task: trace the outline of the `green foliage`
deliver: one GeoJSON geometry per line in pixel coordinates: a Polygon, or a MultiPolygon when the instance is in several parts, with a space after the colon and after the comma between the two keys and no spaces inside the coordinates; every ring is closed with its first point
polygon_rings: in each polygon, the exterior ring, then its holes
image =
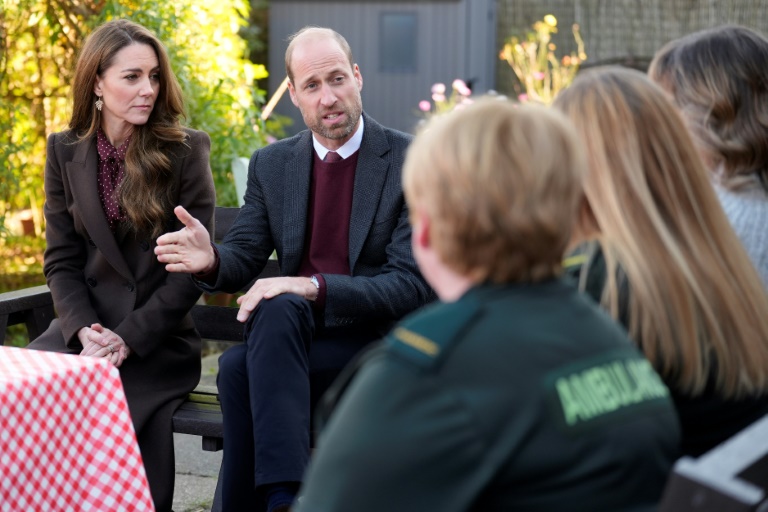
{"type": "Polygon", "coordinates": [[[3,262],[3,273],[0,282],[0,293],[38,285],[46,283],[43,274],[43,253],[45,242],[44,238],[33,236],[8,236],[0,240],[0,258],[3,262]]]}
{"type": "Polygon", "coordinates": [[[72,4],[78,8],[67,15],[57,3],[28,0],[3,0],[6,7],[0,20],[0,33],[2,37],[0,52],[0,92],[2,107],[0,113],[0,216],[4,219],[10,210],[32,208],[38,230],[42,223],[41,207],[43,202],[42,185],[46,135],[66,122],[67,98],[72,69],[70,63],[74,57],[75,43],[80,35],[83,14],[88,14],[88,5],[72,4]]]}

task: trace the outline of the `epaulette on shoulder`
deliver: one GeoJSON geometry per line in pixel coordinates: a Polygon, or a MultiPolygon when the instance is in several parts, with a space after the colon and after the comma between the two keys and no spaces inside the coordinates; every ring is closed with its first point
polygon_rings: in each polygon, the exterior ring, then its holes
{"type": "Polygon", "coordinates": [[[466,326],[470,324],[479,311],[479,304],[474,301],[459,301],[455,303],[434,305],[416,313],[407,318],[392,330],[385,340],[390,351],[419,366],[426,368],[431,367],[438,363],[451,346],[459,339],[466,326]]]}
{"type": "Polygon", "coordinates": [[[588,255],[584,253],[580,253],[565,258],[562,262],[562,267],[567,271],[580,268],[590,260],[588,255]]]}

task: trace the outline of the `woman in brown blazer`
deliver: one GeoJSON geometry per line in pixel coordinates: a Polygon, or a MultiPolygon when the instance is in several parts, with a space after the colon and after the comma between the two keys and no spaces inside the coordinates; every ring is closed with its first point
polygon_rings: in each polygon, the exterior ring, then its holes
{"type": "Polygon", "coordinates": [[[212,230],[215,196],[209,161],[210,139],[206,133],[183,128],[179,121],[183,113],[182,94],[162,43],[144,27],[126,20],[113,20],[96,29],[85,43],[78,60],[73,86],[73,114],[67,131],[53,134],[48,138],[45,183],[46,247],[44,269],[58,315],[47,331],[31,343],[29,348],[108,358],[120,372],[156,510],[171,510],[174,481],[172,413],[199,381],[201,340],[188,313],[201,294],[187,275],[168,273],[152,253],[158,235],[183,228],[173,214],[174,205],[182,205],[212,230]]]}

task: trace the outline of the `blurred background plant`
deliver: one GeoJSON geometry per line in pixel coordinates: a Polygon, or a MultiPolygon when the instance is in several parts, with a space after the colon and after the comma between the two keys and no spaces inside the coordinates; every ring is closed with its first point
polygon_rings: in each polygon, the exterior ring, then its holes
{"type": "Polygon", "coordinates": [[[549,13],[541,20],[534,23],[533,30],[526,33],[523,39],[513,35],[506,41],[499,55],[513,70],[518,81],[514,86],[520,102],[534,102],[549,104],[553,101],[558,92],[571,84],[580,66],[587,58],[578,25],[574,24],[572,29],[577,49],[559,59],[556,54],[556,45],[551,41],[553,33],[557,33],[557,18],[549,13]]]}
{"type": "Polygon", "coordinates": [[[450,93],[446,94],[448,92],[445,84],[439,82],[432,85],[431,90],[431,101],[427,100],[420,101],[418,107],[425,117],[450,111],[472,102],[471,96],[473,92],[462,79],[456,79],[452,82],[450,93]]]}

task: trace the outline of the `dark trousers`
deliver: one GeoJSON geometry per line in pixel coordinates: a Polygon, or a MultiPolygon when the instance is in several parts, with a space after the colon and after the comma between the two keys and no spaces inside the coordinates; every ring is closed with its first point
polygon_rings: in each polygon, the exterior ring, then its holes
{"type": "Polygon", "coordinates": [[[369,328],[365,330],[344,328],[324,329],[316,323],[310,303],[299,295],[283,294],[260,303],[247,322],[244,332],[245,343],[228,349],[219,359],[218,388],[223,413],[224,433],[224,451],[219,483],[224,511],[259,510],[263,500],[257,487],[276,482],[300,481],[309,460],[311,411],[314,405],[344,366],[362,347],[381,336],[381,330],[369,328]]]}

